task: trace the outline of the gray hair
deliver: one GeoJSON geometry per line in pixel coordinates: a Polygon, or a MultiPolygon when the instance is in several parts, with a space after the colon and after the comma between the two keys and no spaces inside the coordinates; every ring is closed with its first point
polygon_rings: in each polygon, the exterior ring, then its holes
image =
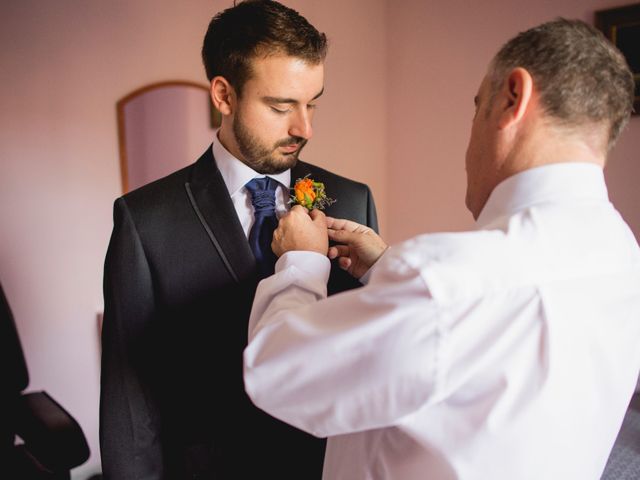
{"type": "Polygon", "coordinates": [[[623,55],[601,32],[581,21],[559,18],[523,32],[506,43],[493,59],[489,75],[491,86],[491,102],[503,84],[506,75],[514,68],[522,67],[531,74],[546,114],[568,128],[599,124],[608,126],[608,149],[613,146],[627,122],[633,109],[634,91],[634,78],[623,55]]]}

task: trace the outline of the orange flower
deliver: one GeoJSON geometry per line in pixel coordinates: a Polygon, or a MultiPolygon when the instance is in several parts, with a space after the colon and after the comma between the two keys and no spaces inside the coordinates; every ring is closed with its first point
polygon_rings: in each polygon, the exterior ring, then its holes
{"type": "Polygon", "coordinates": [[[316,193],[314,189],[313,181],[307,177],[296,182],[294,189],[296,199],[299,204],[309,207],[310,205],[312,206],[314,201],[316,197],[316,193]]]}
{"type": "Polygon", "coordinates": [[[299,204],[310,210],[314,208],[323,209],[336,201],[326,196],[323,183],[314,181],[307,176],[295,182],[291,199],[291,203],[299,204]]]}

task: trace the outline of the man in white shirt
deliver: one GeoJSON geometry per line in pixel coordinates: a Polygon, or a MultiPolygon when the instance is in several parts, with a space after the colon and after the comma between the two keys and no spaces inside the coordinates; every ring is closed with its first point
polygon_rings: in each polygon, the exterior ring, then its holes
{"type": "Polygon", "coordinates": [[[507,43],[494,58],[475,98],[476,110],[466,160],[468,180],[466,204],[478,222],[476,232],[422,235],[390,249],[370,228],[294,207],[274,232],[273,249],[279,257],[274,275],[260,282],[251,314],[244,370],[245,388],[256,405],[280,419],[316,435],[329,437],[324,470],[324,479],[471,480],[594,480],[600,478],[633,391],[640,366],[640,249],[629,228],[609,201],[602,171],[607,153],[631,114],[634,80],[621,54],[593,28],[581,22],[558,19],[522,33],[507,43]],[[349,272],[367,284],[364,288],[325,299],[330,252],[349,272]],[[327,236],[340,244],[328,250],[327,236]]]}

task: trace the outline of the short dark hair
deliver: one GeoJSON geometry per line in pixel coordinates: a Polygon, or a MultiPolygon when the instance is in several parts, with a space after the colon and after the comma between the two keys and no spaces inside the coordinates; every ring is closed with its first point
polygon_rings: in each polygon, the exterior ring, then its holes
{"type": "Polygon", "coordinates": [[[244,84],[251,76],[251,61],[256,58],[282,54],[299,58],[312,65],[318,64],[325,60],[327,49],[327,41],[325,33],[321,33],[296,11],[272,0],[246,0],[215,15],[210,23],[203,42],[202,58],[209,81],[218,76],[224,77],[240,96],[244,84]]]}
{"type": "Polygon", "coordinates": [[[613,146],[627,122],[633,109],[634,89],[634,78],[623,55],[600,31],[582,21],[559,18],[521,33],[505,44],[493,59],[490,72],[492,99],[502,86],[506,76],[513,68],[522,67],[531,74],[546,113],[564,126],[575,127],[592,124],[609,125],[608,148],[613,146]]]}

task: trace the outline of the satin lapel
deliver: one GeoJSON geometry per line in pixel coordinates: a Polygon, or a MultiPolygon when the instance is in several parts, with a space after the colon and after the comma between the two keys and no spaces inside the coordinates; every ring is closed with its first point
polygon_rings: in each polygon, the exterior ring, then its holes
{"type": "Polygon", "coordinates": [[[239,283],[255,274],[255,260],[252,253],[223,179],[215,163],[210,146],[196,163],[191,173],[189,182],[184,185],[191,203],[200,221],[233,278],[239,283]]]}

